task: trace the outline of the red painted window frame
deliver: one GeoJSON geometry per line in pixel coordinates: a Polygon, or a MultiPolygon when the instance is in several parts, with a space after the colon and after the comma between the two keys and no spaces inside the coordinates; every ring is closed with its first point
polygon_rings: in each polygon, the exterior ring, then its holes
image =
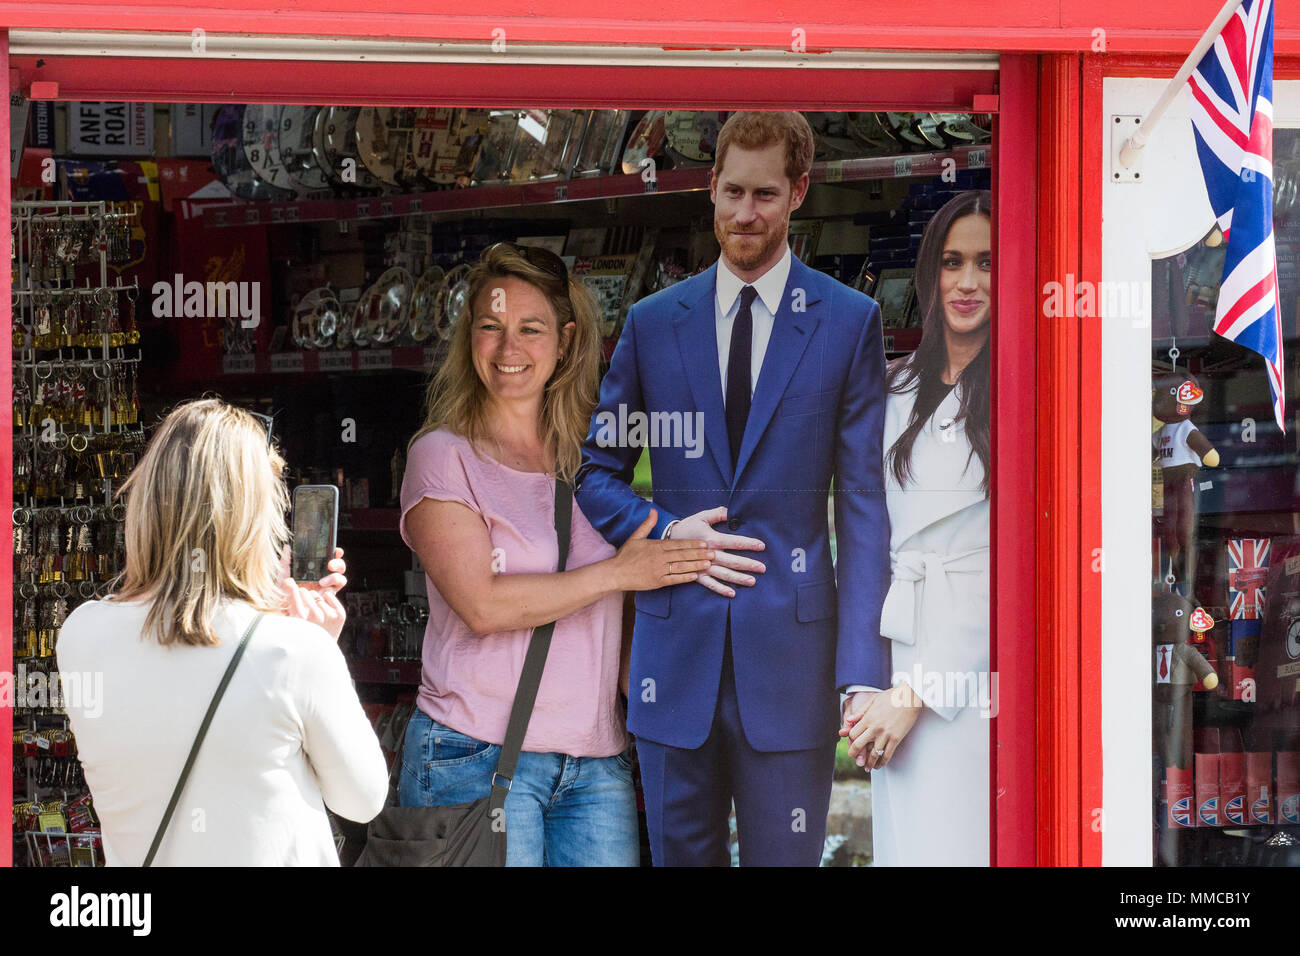
{"type": "MultiPolygon", "coordinates": [[[[621,107],[971,110],[976,93],[1000,95],[994,148],[997,322],[995,330],[993,454],[994,592],[1007,599],[995,602],[993,667],[999,674],[999,712],[991,723],[991,859],[1000,866],[1048,862],[1034,845],[1039,813],[1036,714],[1052,689],[1037,682],[1036,614],[1036,443],[1020,437],[1036,433],[1037,190],[1037,56],[1003,56],[1000,71],[883,71],[699,68],[555,67],[480,65],[240,62],[236,69],[228,62],[195,59],[134,61],[95,57],[8,58],[6,33],[0,64],[9,67],[12,88],[27,90],[34,80],[58,83],[58,99],[196,102],[377,103],[471,106],[515,102],[524,88],[531,104],[578,108],[621,107]]],[[[0,507],[6,522],[12,510],[12,457],[7,450],[0,460],[0,507]]],[[[6,338],[0,357],[0,378],[11,378],[11,346],[6,338]]],[[[0,587],[0,614],[12,622],[12,589],[0,587]]],[[[0,644],[0,670],[12,671],[12,640],[0,644]]],[[[0,575],[12,579],[11,549],[0,548],[0,575]]],[[[12,732],[12,710],[0,708],[0,740],[12,732]]],[[[0,403],[0,432],[13,424],[11,402],[0,403]]],[[[8,755],[0,766],[0,788],[11,788],[8,755]]],[[[10,864],[11,840],[0,841],[0,865],[10,864]]],[[[5,195],[0,213],[9,217],[9,195],[5,195]]],[[[0,301],[10,301],[0,286],[0,301]]]]}

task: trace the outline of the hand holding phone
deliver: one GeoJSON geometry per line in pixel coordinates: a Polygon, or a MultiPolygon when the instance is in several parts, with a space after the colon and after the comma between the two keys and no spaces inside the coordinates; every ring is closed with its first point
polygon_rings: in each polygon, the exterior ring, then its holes
{"type": "Polygon", "coordinates": [[[298,485],[293,493],[291,578],[297,582],[313,585],[330,572],[329,563],[334,557],[337,543],[337,522],[339,498],[338,487],[331,485],[298,485]]]}

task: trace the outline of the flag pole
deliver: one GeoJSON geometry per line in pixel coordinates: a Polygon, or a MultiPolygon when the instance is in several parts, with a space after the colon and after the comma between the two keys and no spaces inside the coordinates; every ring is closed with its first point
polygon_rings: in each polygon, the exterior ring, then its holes
{"type": "Polygon", "coordinates": [[[1154,106],[1143,119],[1137,132],[1127,139],[1118,156],[1121,165],[1128,168],[1135,162],[1139,151],[1147,145],[1150,131],[1158,122],[1184,84],[1241,4],[1243,0],[1226,0],[1222,8],[1186,59],[1175,76],[1171,79],[1154,106]]]}

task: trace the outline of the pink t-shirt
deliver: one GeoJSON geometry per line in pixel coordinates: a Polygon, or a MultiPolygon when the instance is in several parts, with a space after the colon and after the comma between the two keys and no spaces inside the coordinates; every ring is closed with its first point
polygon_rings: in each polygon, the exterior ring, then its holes
{"type": "MultiPolygon", "coordinates": [[[[443,428],[420,437],[409,450],[401,493],[401,535],[410,547],[406,515],[425,498],[463,503],[481,516],[489,532],[496,573],[555,573],[558,566],[553,480],[545,474],[516,471],[477,453],[466,439],[443,428]]],[[[523,749],[532,752],[562,753],[577,757],[609,757],[628,746],[622,702],[618,689],[623,597],[616,592],[557,621],[523,749]]],[[[428,581],[430,611],[423,647],[422,678],[417,703],[428,716],[464,734],[501,745],[532,629],[476,635],[428,581]]],[[[574,502],[568,569],[578,568],[612,556],[616,551],[590,525],[574,502]]]]}

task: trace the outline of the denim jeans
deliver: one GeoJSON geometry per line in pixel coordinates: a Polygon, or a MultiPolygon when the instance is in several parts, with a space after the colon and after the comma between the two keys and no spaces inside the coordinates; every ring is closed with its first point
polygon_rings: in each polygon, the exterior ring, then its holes
{"type": "MultiPolygon", "coordinates": [[[[505,802],[508,866],[635,866],[639,864],[639,837],[630,756],[627,752],[607,758],[575,757],[563,754],[522,752],[505,802]]],[[[501,748],[441,725],[416,707],[407,729],[399,791],[401,806],[451,805],[488,796],[501,748]]]]}

